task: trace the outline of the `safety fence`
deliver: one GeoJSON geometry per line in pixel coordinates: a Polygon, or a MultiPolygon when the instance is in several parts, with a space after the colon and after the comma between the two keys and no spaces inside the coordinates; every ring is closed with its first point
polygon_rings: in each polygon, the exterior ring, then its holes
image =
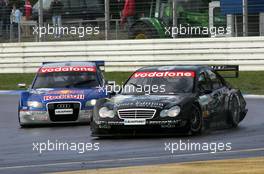
{"type": "Polygon", "coordinates": [[[248,1],[220,0],[153,0],[58,0],[57,4],[54,0],[0,0],[0,43],[13,42],[54,41],[73,41],[104,40],[117,40],[141,38],[147,39],[162,38],[199,38],[221,36],[235,37],[244,36],[264,36],[264,4],[262,0],[252,0],[245,4],[241,3],[248,1]],[[40,29],[35,33],[37,27],[40,29]],[[43,34],[39,35],[40,31],[43,34]]]}

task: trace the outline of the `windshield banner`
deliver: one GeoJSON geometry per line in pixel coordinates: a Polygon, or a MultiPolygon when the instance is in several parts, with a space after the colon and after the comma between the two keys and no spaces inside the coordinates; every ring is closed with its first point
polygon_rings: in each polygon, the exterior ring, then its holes
{"type": "Polygon", "coordinates": [[[139,72],[133,73],[135,74],[131,77],[134,78],[162,78],[167,77],[167,78],[184,77],[195,77],[195,72],[189,71],[160,71],[158,72],[139,72]]]}
{"type": "Polygon", "coordinates": [[[62,72],[96,72],[96,67],[88,66],[67,66],[65,67],[43,67],[39,69],[39,73],[47,73],[62,72]]]}

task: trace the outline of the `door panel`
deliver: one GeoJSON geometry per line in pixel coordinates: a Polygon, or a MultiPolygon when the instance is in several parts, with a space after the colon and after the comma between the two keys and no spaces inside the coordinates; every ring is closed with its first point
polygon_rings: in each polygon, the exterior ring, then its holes
{"type": "Polygon", "coordinates": [[[207,70],[208,75],[212,85],[213,91],[211,95],[213,102],[212,100],[212,104],[214,119],[213,121],[218,123],[219,122],[224,121],[226,117],[225,104],[225,99],[228,93],[228,89],[223,83],[219,75],[213,71],[207,70]]]}

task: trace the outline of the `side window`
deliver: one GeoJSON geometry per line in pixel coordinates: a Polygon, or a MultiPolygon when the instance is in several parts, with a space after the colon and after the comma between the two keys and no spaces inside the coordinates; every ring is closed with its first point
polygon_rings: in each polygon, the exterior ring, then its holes
{"type": "Polygon", "coordinates": [[[212,83],[213,89],[215,90],[220,88],[223,87],[222,81],[221,80],[218,76],[217,74],[210,70],[207,70],[208,75],[212,83]]]}
{"type": "Polygon", "coordinates": [[[200,73],[198,80],[198,87],[200,91],[211,90],[212,90],[211,84],[210,81],[207,76],[206,73],[202,72],[203,73],[200,73]]]}

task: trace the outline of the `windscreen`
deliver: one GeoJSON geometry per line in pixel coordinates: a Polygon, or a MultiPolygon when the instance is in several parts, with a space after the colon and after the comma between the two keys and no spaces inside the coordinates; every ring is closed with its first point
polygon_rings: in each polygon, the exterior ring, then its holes
{"type": "Polygon", "coordinates": [[[192,93],[193,89],[194,83],[195,72],[187,71],[159,71],[155,72],[137,72],[133,74],[129,80],[124,86],[123,91],[122,89],[122,94],[134,94],[132,95],[141,94],[162,94],[167,95],[165,94],[187,93],[192,93]]]}
{"type": "Polygon", "coordinates": [[[34,83],[33,88],[33,89],[44,88],[91,88],[99,86],[99,82],[96,74],[96,70],[95,67],[59,67],[51,68],[53,67],[49,68],[41,68],[39,71],[34,83]]]}

